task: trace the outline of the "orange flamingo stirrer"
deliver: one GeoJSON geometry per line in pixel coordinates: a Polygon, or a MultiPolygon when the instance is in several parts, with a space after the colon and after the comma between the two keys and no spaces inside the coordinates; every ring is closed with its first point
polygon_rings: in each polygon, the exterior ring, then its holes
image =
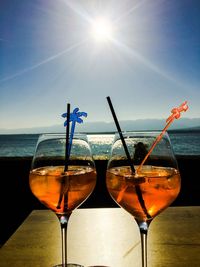
{"type": "Polygon", "coordinates": [[[166,119],[166,123],[167,123],[165,127],[164,127],[162,131],[158,136],[155,141],[152,145],[149,151],[138,168],[137,171],[137,173],[139,173],[142,167],[149,156],[152,152],[154,148],[157,144],[162,138],[164,134],[168,128],[174,120],[175,119],[179,119],[181,115],[181,112],[186,112],[188,109],[187,101],[185,101],[178,107],[172,109],[171,112],[172,114],[166,119]]]}

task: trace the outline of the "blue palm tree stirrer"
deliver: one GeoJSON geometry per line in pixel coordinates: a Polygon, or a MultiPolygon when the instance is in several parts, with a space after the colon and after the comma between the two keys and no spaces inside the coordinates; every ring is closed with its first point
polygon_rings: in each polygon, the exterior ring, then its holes
{"type": "Polygon", "coordinates": [[[75,128],[76,123],[83,123],[83,119],[81,119],[82,115],[83,117],[87,117],[87,113],[85,112],[79,112],[79,108],[75,108],[72,113],[70,113],[69,121],[68,122],[67,113],[63,113],[62,116],[62,117],[67,119],[66,120],[64,123],[64,127],[67,127],[68,123],[71,122],[72,122],[71,129],[70,137],[68,147],[68,155],[70,155],[72,143],[73,141],[73,139],[75,128]]]}
{"type": "MultiPolygon", "coordinates": [[[[66,128],[66,141],[65,160],[65,164],[64,171],[65,173],[68,169],[69,160],[70,156],[71,148],[74,134],[76,122],[81,123],[83,123],[83,121],[80,117],[82,116],[87,117],[87,113],[85,112],[78,112],[79,110],[79,108],[75,108],[71,114],[70,111],[70,105],[68,102],[67,107],[67,112],[62,114],[62,117],[66,118],[66,122],[65,120],[64,125],[66,128]],[[70,131],[70,122],[72,122],[71,130],[71,134],[70,131]],[[70,133],[70,137],[69,139],[69,135],[70,133]]],[[[65,179],[63,179],[58,202],[57,207],[59,210],[62,201],[63,195],[63,191],[65,187],[65,179]]],[[[66,196],[67,198],[67,193],[66,196]]]]}

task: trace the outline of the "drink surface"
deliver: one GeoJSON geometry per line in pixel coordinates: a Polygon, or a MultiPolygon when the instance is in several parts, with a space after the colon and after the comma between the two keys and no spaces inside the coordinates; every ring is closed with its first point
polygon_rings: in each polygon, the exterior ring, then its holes
{"type": "Polygon", "coordinates": [[[68,171],[64,173],[64,166],[46,166],[48,167],[43,167],[32,170],[30,173],[29,179],[30,187],[34,195],[46,206],[58,214],[70,213],[84,201],[90,195],[94,188],[96,183],[96,173],[91,167],[85,166],[69,166],[68,171]]]}
{"type": "Polygon", "coordinates": [[[139,187],[142,197],[145,206],[148,213],[152,218],[159,214],[163,210],[169,206],[176,198],[180,190],[180,175],[178,171],[173,168],[165,167],[143,166],[141,172],[136,176],[132,175],[130,167],[125,166],[123,167],[115,167],[107,170],[107,176],[106,181],[108,190],[113,199],[122,207],[130,213],[139,221],[146,221],[149,219],[146,213],[142,207],[138,195],[138,187],[139,187]]]}

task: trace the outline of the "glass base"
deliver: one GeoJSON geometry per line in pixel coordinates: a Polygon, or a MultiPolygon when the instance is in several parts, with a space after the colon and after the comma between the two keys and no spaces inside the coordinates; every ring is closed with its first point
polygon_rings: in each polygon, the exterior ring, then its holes
{"type": "Polygon", "coordinates": [[[69,263],[64,265],[62,264],[61,264],[53,266],[54,267],[84,267],[84,266],[77,264],[69,263]]]}

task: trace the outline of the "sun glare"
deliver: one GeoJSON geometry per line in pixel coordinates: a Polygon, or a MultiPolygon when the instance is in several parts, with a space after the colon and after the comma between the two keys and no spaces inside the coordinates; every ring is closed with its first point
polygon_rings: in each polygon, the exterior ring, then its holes
{"type": "Polygon", "coordinates": [[[110,40],[112,37],[113,32],[112,25],[110,21],[104,18],[98,18],[92,22],[92,37],[97,41],[102,42],[110,40]]]}

